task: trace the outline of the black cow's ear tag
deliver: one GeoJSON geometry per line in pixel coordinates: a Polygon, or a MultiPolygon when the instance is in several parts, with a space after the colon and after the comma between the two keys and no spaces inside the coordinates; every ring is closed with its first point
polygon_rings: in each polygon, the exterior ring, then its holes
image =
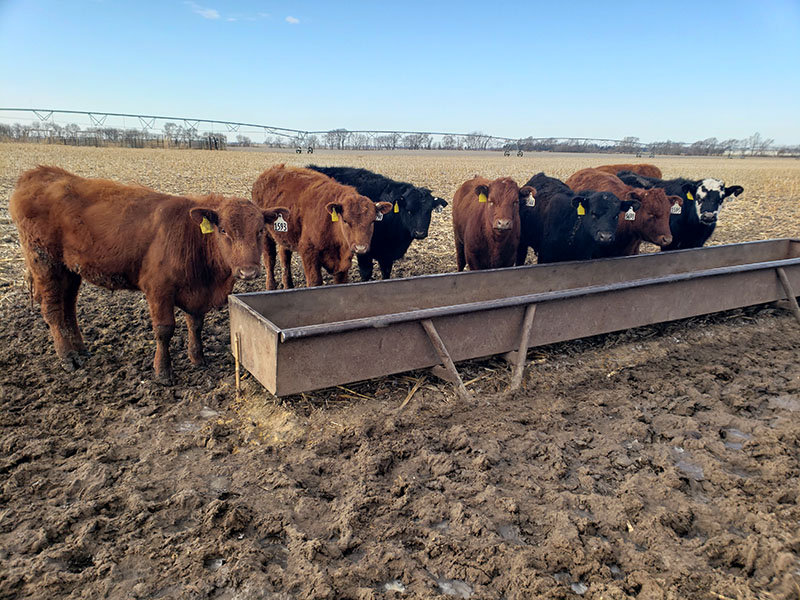
{"type": "Polygon", "coordinates": [[[434,210],[437,214],[441,214],[443,211],[443,207],[439,205],[437,205],[434,210]]]}
{"type": "Polygon", "coordinates": [[[399,205],[396,200],[393,207],[393,212],[395,213],[399,213],[399,205]]]}
{"type": "Polygon", "coordinates": [[[579,203],[578,207],[577,208],[577,214],[580,216],[582,216],[586,214],[585,208],[584,207],[582,203],[579,203]]]}
{"type": "Polygon", "coordinates": [[[375,221],[382,221],[384,217],[384,214],[381,212],[379,210],[376,214],[375,221]]]}
{"type": "Polygon", "coordinates": [[[203,234],[209,234],[213,232],[213,227],[207,217],[203,217],[203,218],[200,224],[200,229],[203,234]]]}
{"type": "Polygon", "coordinates": [[[529,195],[526,201],[526,206],[531,207],[535,207],[535,198],[533,194],[529,194],[529,195]]]}
{"type": "Polygon", "coordinates": [[[626,212],[624,217],[626,221],[631,221],[635,220],[636,213],[635,212],[631,206],[626,212]]]}
{"type": "Polygon", "coordinates": [[[687,192],[686,194],[686,198],[691,201],[695,199],[694,198],[691,192],[687,192]]]}
{"type": "Polygon", "coordinates": [[[280,214],[274,222],[273,227],[274,231],[279,232],[288,232],[288,224],[283,218],[280,214]]]}
{"type": "Polygon", "coordinates": [[[677,215],[678,215],[682,213],[682,208],[677,202],[672,205],[670,210],[670,214],[677,215]]]}

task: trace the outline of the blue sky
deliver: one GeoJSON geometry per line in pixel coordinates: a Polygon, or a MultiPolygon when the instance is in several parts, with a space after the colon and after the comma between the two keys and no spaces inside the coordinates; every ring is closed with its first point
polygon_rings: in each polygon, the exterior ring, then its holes
{"type": "Polygon", "coordinates": [[[800,144],[800,0],[632,2],[502,2],[386,2],[161,0],[0,0],[0,107],[32,107],[163,115],[251,122],[305,130],[343,128],[469,132],[477,130],[497,136],[639,137],[642,141],[744,138],[757,131],[780,144],[800,144]]]}

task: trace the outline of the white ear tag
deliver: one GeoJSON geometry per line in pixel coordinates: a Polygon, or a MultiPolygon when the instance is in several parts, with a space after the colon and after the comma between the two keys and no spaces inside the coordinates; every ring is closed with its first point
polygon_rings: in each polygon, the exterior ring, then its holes
{"type": "Polygon", "coordinates": [[[382,221],[384,217],[384,214],[381,212],[377,212],[376,214],[375,221],[382,221]]]}
{"type": "Polygon", "coordinates": [[[534,207],[535,205],[535,198],[533,194],[529,194],[529,195],[526,201],[526,206],[530,207],[534,207]]]}
{"type": "Polygon", "coordinates": [[[671,206],[670,213],[675,215],[683,213],[682,212],[682,207],[677,203],[676,203],[671,206]]]}
{"type": "Polygon", "coordinates": [[[631,206],[626,212],[624,217],[626,221],[631,221],[635,220],[636,213],[635,212],[631,206]]]}
{"type": "Polygon", "coordinates": [[[288,232],[288,224],[283,218],[280,214],[277,219],[274,221],[273,225],[274,231],[279,232],[288,232]]]}
{"type": "Polygon", "coordinates": [[[437,205],[434,210],[437,214],[439,214],[443,212],[443,208],[441,205],[437,205]]]}

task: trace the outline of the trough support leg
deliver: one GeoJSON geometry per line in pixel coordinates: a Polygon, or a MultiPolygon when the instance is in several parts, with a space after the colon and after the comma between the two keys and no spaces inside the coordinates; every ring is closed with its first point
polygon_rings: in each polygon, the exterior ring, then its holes
{"type": "Polygon", "coordinates": [[[527,353],[528,346],[536,309],[536,304],[531,304],[526,307],[520,338],[519,347],[515,357],[511,380],[508,390],[509,393],[518,390],[521,385],[527,353]]]}
{"type": "Polygon", "coordinates": [[[235,370],[235,381],[236,397],[239,398],[241,394],[240,366],[241,362],[241,348],[240,333],[236,332],[234,338],[234,348],[235,370]]]}
{"type": "Polygon", "coordinates": [[[472,399],[461,378],[458,373],[446,347],[430,319],[424,319],[421,323],[427,334],[436,352],[439,357],[446,372],[452,379],[458,395],[465,401],[471,401],[472,399]]]}
{"type": "Polygon", "coordinates": [[[800,325],[800,308],[793,290],[783,268],[779,266],[776,270],[790,305],[791,310],[800,325]]]}

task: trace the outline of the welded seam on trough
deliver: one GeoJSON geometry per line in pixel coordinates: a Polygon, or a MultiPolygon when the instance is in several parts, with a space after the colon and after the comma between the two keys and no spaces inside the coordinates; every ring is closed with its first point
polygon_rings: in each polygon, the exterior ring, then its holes
{"type": "Polygon", "coordinates": [[[592,294],[624,290],[654,285],[671,283],[731,274],[771,269],[787,266],[800,265],[800,258],[787,259],[715,268],[701,271],[695,271],[658,277],[633,280],[612,284],[582,287],[552,292],[545,292],[484,301],[424,309],[342,321],[284,329],[280,331],[280,338],[282,342],[294,339],[349,331],[358,329],[386,327],[393,324],[474,312],[587,296],[592,294]]]}

